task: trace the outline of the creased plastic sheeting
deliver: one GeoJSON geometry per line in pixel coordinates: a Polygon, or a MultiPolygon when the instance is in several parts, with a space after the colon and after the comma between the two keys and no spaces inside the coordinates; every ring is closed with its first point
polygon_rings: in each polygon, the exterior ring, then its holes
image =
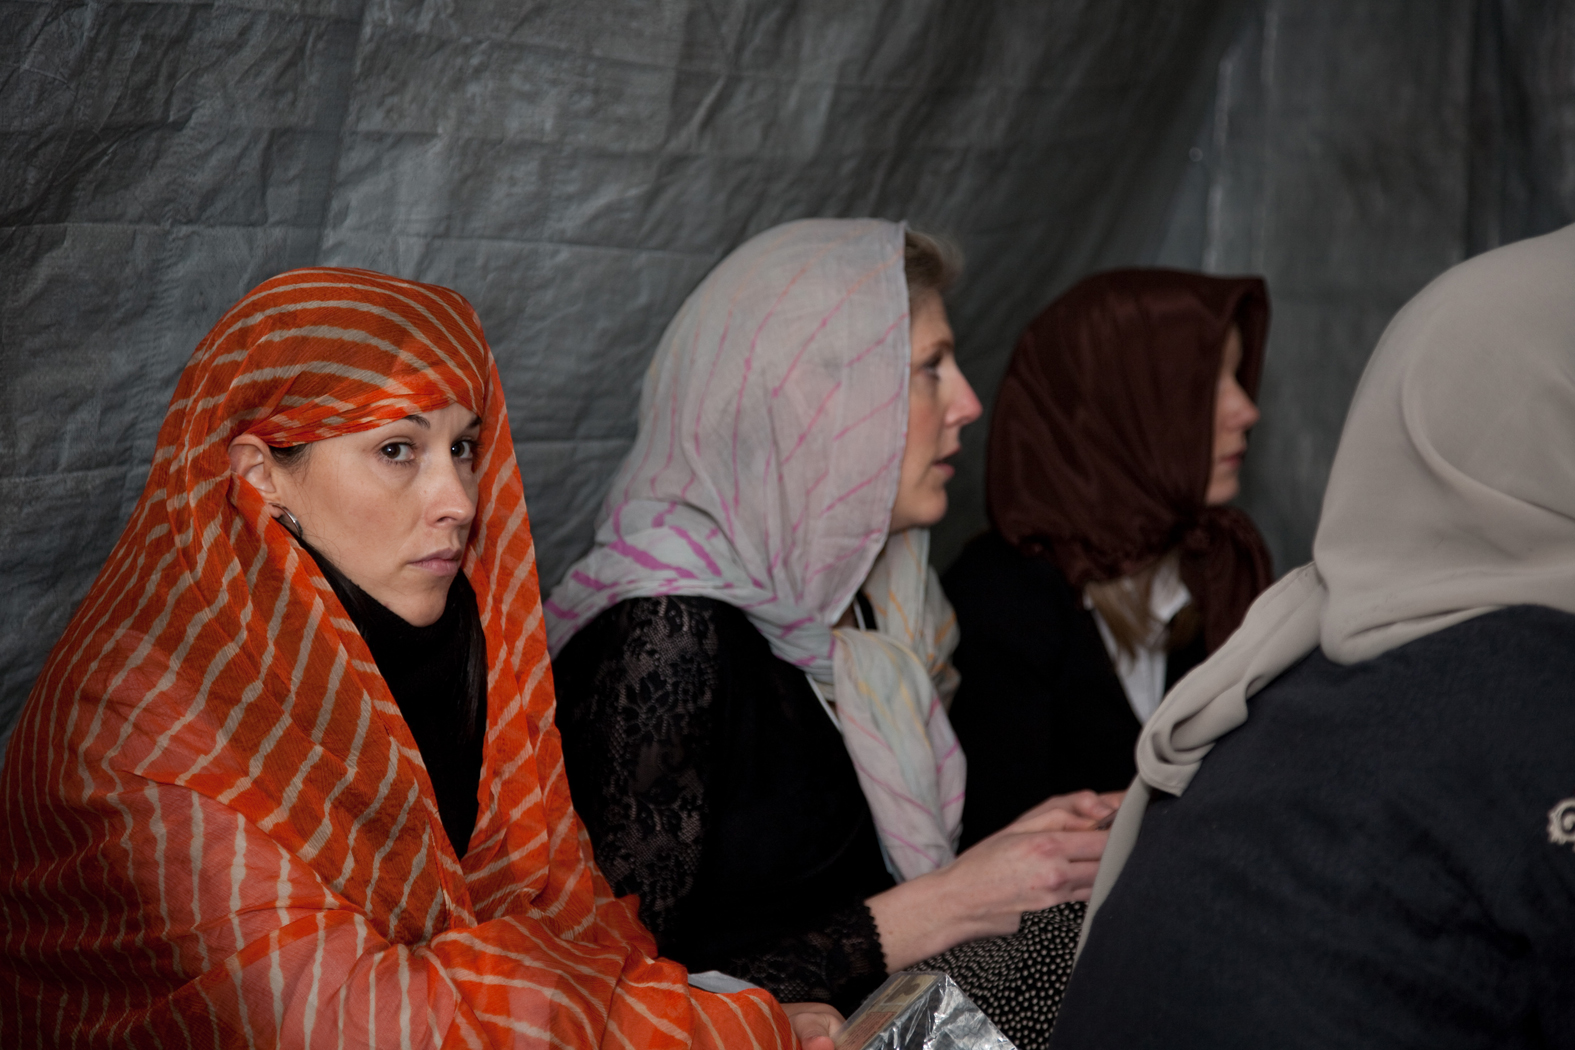
{"type": "Polygon", "coordinates": [[[1260,398],[1262,420],[1252,433],[1241,502],[1263,529],[1281,573],[1309,559],[1325,483],[1351,395],[1377,339],[1395,312],[1431,279],[1469,255],[1575,221],[1575,4],[1553,0],[1266,0],[1247,21],[1221,61],[1214,105],[1203,121],[1157,260],[1222,273],[1257,272],[1267,277],[1274,313],[1260,398]]]}
{"type": "Polygon", "coordinates": [[[116,539],[140,491],[175,378],[202,334],[247,288],[282,270],[317,258],[360,16],[359,6],[248,8],[167,4],[84,5],[0,4],[0,452],[0,678],[0,733],[8,731],[44,659],[116,539]]]}
{"type": "MultiPolygon", "coordinates": [[[[728,249],[769,224],[810,215],[879,215],[954,234],[970,256],[969,275],[952,300],[962,364],[988,404],[1018,331],[1054,294],[1097,266],[1151,262],[1268,276],[1275,313],[1243,500],[1263,528],[1281,572],[1307,556],[1328,467],[1352,388],[1388,316],[1425,282],[1461,257],[1575,220],[1575,4],[1553,0],[1103,0],[700,0],[411,3],[265,0],[245,5],[0,3],[0,450],[0,735],[115,538],[140,490],[167,399],[186,356],[227,305],[272,273],[317,262],[369,266],[457,287],[475,302],[503,368],[544,579],[549,585],[585,544],[601,489],[631,439],[640,376],[662,328],[689,289],[728,249]]],[[[980,524],[985,421],[967,430],[951,515],[934,536],[941,562],[980,524]]]]}
{"type": "MultiPolygon", "coordinates": [[[[139,495],[170,390],[198,338],[249,287],[289,267],[321,263],[369,267],[457,288],[476,304],[503,374],[546,585],[585,547],[603,486],[631,440],[641,374],[663,328],[690,289],[725,252],[758,230],[795,217],[880,215],[956,236],[971,259],[952,311],[965,365],[988,394],[1018,331],[1051,294],[1091,268],[1142,259],[1151,249],[1242,4],[1230,1],[869,0],[465,0],[459,3],[263,0],[244,4],[0,3],[0,448],[0,615],[0,733],[7,731],[38,670],[139,495]]],[[[978,524],[982,431],[968,447],[951,544],[978,524]]]]}
{"type": "Polygon", "coordinates": [[[836,1050],[1016,1050],[1015,1046],[967,996],[950,976],[940,972],[914,970],[891,975],[849,1018],[835,1038],[836,1050]]]}

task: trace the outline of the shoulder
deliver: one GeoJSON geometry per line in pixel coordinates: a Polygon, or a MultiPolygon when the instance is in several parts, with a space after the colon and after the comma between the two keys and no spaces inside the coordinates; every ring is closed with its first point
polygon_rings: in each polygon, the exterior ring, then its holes
{"type": "Polygon", "coordinates": [[[666,595],[625,599],[604,610],[573,636],[563,649],[563,655],[591,650],[609,649],[621,652],[630,641],[659,640],[699,642],[714,631],[721,603],[707,598],[666,595]]]}
{"type": "Polygon", "coordinates": [[[1512,692],[1523,697],[1546,694],[1565,707],[1569,681],[1575,677],[1575,614],[1537,605],[1517,605],[1476,616],[1343,670],[1412,684],[1407,689],[1414,692],[1422,682],[1429,692],[1443,687],[1496,695],[1512,692]]]}
{"type": "MultiPolygon", "coordinates": [[[[1566,791],[1571,765],[1567,742],[1575,733],[1575,706],[1569,703],[1569,682],[1575,678],[1575,614],[1530,605],[1508,607],[1463,621],[1354,664],[1337,664],[1317,649],[1255,696],[1243,744],[1233,745],[1269,772],[1283,769],[1287,750],[1311,748],[1317,754],[1339,753],[1345,763],[1368,762],[1388,782],[1472,785],[1473,801],[1493,794],[1487,787],[1513,768],[1516,785],[1501,783],[1501,795],[1512,795],[1538,774],[1551,772],[1566,791]]],[[[1328,775],[1325,767],[1306,772],[1309,779],[1328,775]]],[[[1456,797],[1457,809],[1469,803],[1456,797]]]]}
{"type": "Polygon", "coordinates": [[[702,596],[663,595],[625,599],[604,611],[568,641],[553,664],[559,678],[576,678],[610,664],[643,675],[660,670],[715,665],[754,647],[769,648],[742,611],[725,602],[702,596]]]}

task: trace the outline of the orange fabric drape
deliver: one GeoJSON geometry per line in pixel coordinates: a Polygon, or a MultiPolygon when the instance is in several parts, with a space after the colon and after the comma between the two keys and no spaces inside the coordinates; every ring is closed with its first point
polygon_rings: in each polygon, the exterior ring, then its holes
{"type": "Polygon", "coordinates": [[[660,958],[630,899],[616,900],[595,866],[564,777],[529,524],[496,367],[472,308],[458,293],[362,271],[306,269],[268,280],[227,313],[192,355],[169,407],[146,488],[129,525],[47,663],[14,730],[0,782],[0,1046],[794,1047],[782,1010],[762,991],[720,996],[690,989],[682,966],[660,958]],[[366,647],[313,562],[273,519],[253,488],[230,477],[226,447],[243,431],[284,446],[360,431],[453,402],[482,415],[480,506],[462,567],[475,588],[489,655],[488,716],[476,830],[462,862],[449,845],[418,749],[366,647]]]}

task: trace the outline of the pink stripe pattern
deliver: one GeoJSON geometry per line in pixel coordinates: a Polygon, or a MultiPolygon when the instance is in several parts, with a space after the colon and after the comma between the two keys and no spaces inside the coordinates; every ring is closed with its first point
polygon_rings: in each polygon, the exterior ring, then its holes
{"type": "Polygon", "coordinates": [[[594,546],[554,590],[546,609],[548,642],[554,653],[599,613],[625,599],[665,594],[716,597],[744,610],[778,657],[809,672],[848,705],[842,734],[857,766],[871,772],[862,785],[887,849],[904,878],[950,861],[960,823],[964,762],[938,697],[948,682],[950,648],[927,614],[942,611],[941,623],[953,620],[926,564],[910,555],[928,536],[908,536],[898,556],[883,556],[905,443],[910,350],[902,225],[878,220],[804,220],[769,230],[736,249],[700,284],[670,325],[645,376],[637,437],[600,510],[594,546]],[[912,609],[882,620],[883,635],[831,629],[882,557],[912,609]]]}
{"type": "Polygon", "coordinates": [[[782,658],[807,663],[831,679],[829,624],[844,610],[880,551],[895,494],[906,427],[909,356],[902,225],[881,220],[802,220],[766,231],[733,251],[692,293],[667,330],[645,377],[637,437],[598,516],[595,546],[553,591],[547,614],[548,645],[555,654],[575,631],[621,600],[660,593],[711,595],[724,583],[782,658]],[[862,421],[832,452],[835,436],[855,421],[862,421]]]}

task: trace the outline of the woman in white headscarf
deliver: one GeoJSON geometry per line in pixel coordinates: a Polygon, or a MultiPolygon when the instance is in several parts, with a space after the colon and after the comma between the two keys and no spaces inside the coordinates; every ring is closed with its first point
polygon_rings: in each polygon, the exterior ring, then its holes
{"type": "MultiPolygon", "coordinates": [[[[696,969],[718,969],[777,991],[851,1008],[886,975],[964,942],[1016,932],[1023,914],[1086,898],[1105,836],[1091,827],[1109,807],[1091,794],[1055,801],[957,858],[966,765],[944,711],[957,682],[948,660],[956,644],[955,619],[928,564],[928,527],[942,517],[960,430],[981,407],[957,367],[941,294],[951,275],[934,243],[881,220],[806,220],[771,229],[738,248],[693,293],[668,328],[645,380],[638,437],[604,501],[594,549],[568,572],[546,605],[568,775],[600,862],[619,892],[635,892],[663,950],[696,969]]],[[[1063,946],[1043,953],[1063,974],[1046,973],[1023,998],[1053,1007],[1070,961],[1076,919],[1060,913],[1037,921],[1063,946]]],[[[954,973],[990,1005],[971,956],[954,973]]],[[[1048,1034],[1044,1011],[1025,1025],[1048,1034]]]]}
{"type": "Polygon", "coordinates": [[[1575,226],[1473,258],[1438,278],[1399,313],[1379,343],[1356,394],[1332,470],[1311,563],[1264,592],[1230,642],[1173,690],[1139,739],[1138,778],[1117,820],[1082,954],[1055,1035],[1056,1048],[1175,1046],[1575,1046],[1575,753],[1575,251],[1575,226]]]}

